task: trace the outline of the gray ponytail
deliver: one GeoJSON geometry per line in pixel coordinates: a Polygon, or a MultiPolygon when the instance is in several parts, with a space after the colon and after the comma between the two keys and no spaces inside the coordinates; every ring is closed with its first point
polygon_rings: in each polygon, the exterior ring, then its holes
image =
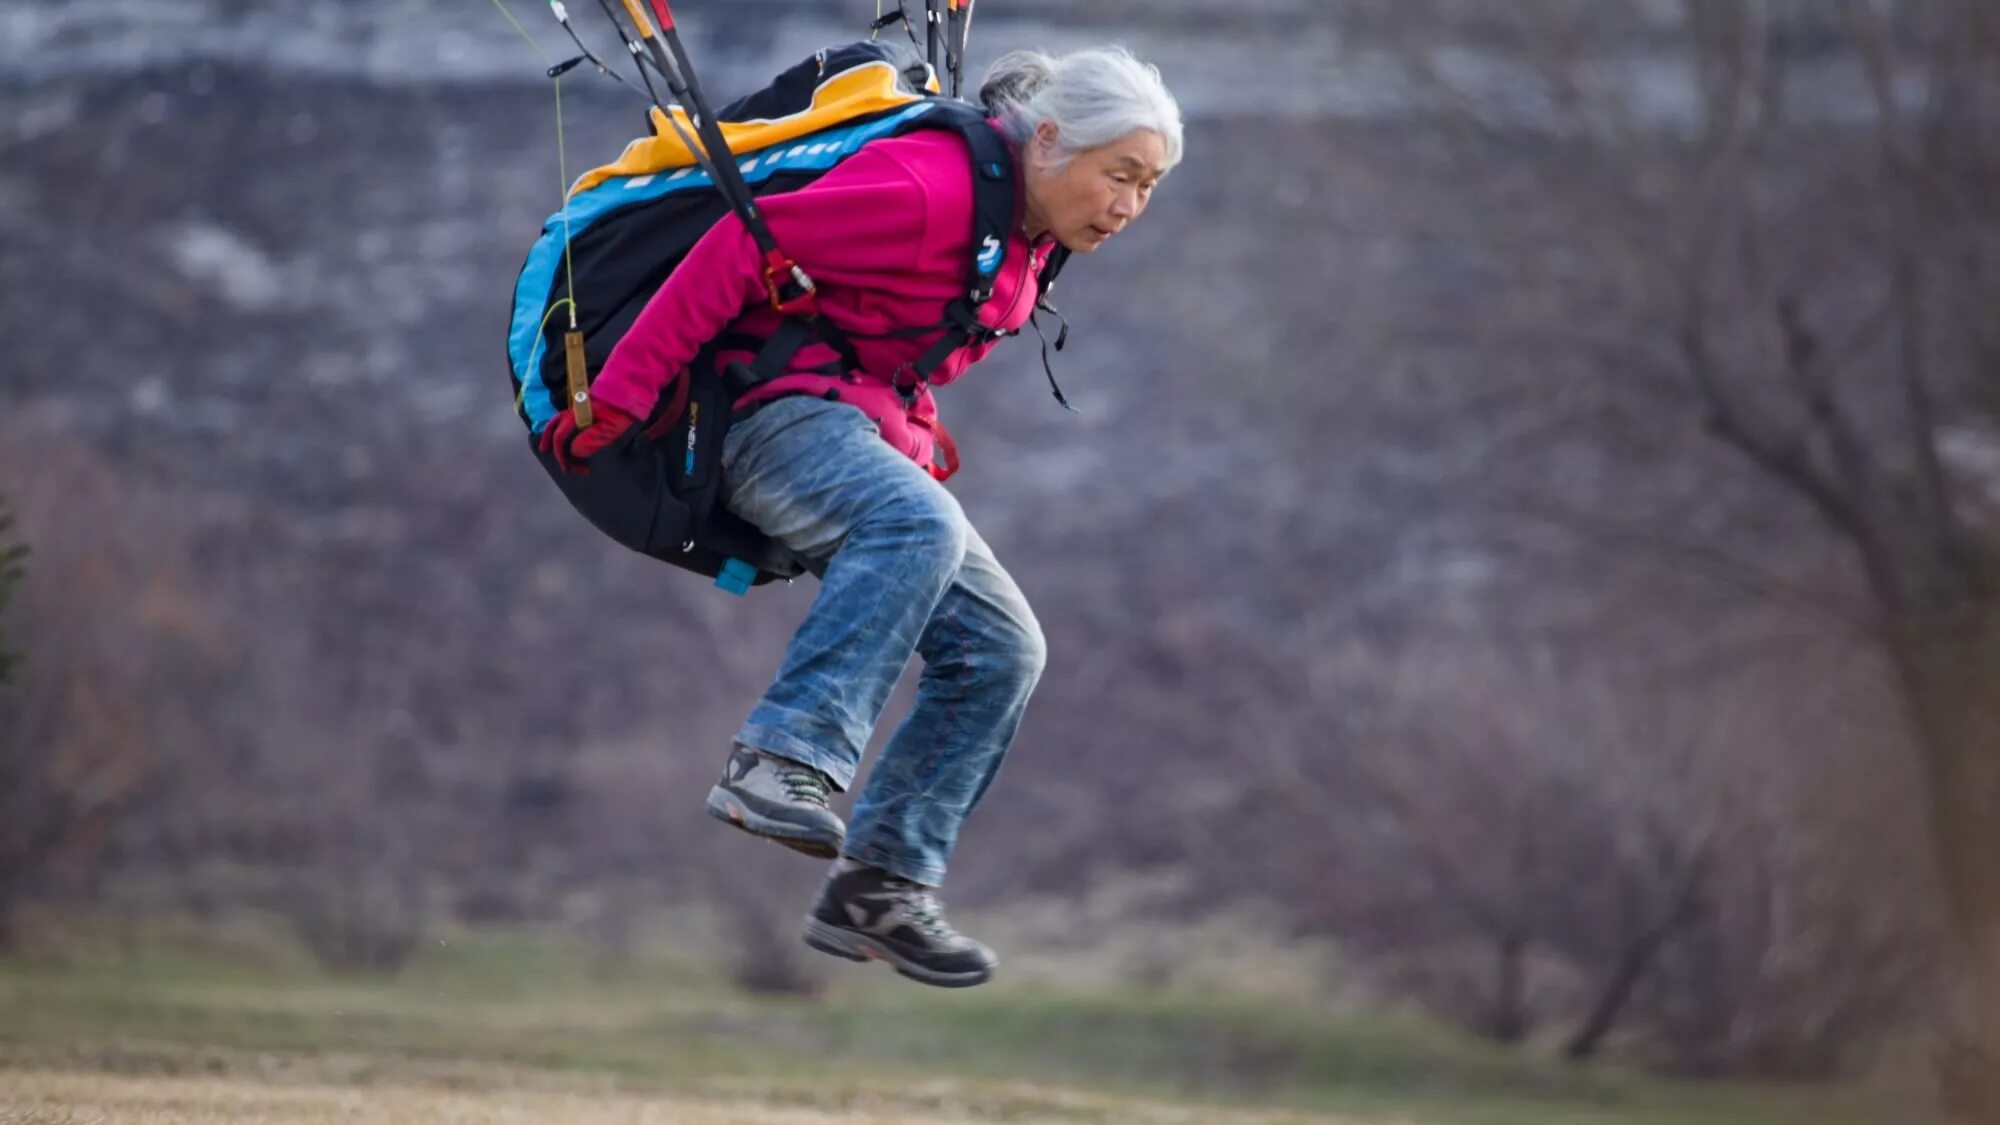
{"type": "Polygon", "coordinates": [[[1002,56],[991,65],[979,93],[988,113],[999,120],[1003,132],[1018,145],[1025,145],[1043,122],[1054,124],[1064,157],[1117,140],[1143,128],[1154,131],[1165,140],[1168,170],[1179,162],[1183,153],[1182,122],[1178,106],[1156,68],[1137,59],[1121,47],[1087,49],[1058,58],[1034,51],[1015,51],[1002,56]]]}

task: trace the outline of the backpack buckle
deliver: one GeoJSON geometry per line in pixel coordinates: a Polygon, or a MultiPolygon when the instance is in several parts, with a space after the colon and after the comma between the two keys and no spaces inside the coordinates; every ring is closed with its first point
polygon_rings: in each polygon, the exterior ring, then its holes
{"type": "Polygon", "coordinates": [[[764,277],[772,306],[780,315],[810,318],[817,316],[816,289],[810,277],[793,261],[775,249],[765,256],[764,277]]]}

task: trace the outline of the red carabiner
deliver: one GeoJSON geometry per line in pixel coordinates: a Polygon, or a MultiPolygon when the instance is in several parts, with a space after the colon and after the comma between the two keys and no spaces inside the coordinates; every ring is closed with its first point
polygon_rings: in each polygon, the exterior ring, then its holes
{"type": "Polygon", "coordinates": [[[817,315],[816,290],[811,280],[799,266],[780,251],[774,249],[765,255],[764,275],[771,304],[780,315],[801,317],[809,319],[817,315]],[[785,291],[789,287],[797,291],[791,296],[786,298],[785,291]]]}

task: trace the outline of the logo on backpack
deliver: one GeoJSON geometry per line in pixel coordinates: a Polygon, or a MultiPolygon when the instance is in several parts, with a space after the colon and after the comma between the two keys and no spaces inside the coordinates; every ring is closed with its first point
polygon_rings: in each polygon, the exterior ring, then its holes
{"type": "Polygon", "coordinates": [[[996,236],[988,235],[983,241],[977,259],[977,268],[983,274],[992,274],[998,270],[1004,253],[1004,246],[996,236]]]}

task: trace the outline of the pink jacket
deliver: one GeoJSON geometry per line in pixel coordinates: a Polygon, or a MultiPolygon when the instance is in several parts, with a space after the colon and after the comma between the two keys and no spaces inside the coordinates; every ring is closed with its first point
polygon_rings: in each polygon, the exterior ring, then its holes
{"type": "MultiPolygon", "coordinates": [[[[862,369],[843,375],[814,374],[809,369],[840,361],[837,351],[816,341],[801,349],[782,376],[744,395],[740,406],[800,391],[853,403],[878,424],[883,439],[922,465],[931,465],[939,422],[930,390],[923,387],[908,408],[892,381],[899,369],[918,360],[943,332],[877,339],[890,331],[942,324],[946,304],[966,291],[973,249],[973,188],[971,160],[963,140],[946,130],[920,129],[872,142],[804,189],[763,199],[758,205],[778,245],[810,275],[818,287],[819,314],[849,336],[862,369]]],[[[761,254],[741,221],[732,212],[707,233],[655,294],[614,349],[592,386],[592,396],[643,419],[669,381],[690,363],[704,344],[730,332],[766,339],[781,320],[769,304],[761,254]]],[[[1053,241],[1045,236],[1031,245],[1016,225],[992,296],[981,312],[981,322],[1003,330],[1020,329],[1035,307],[1039,272],[1053,241]]],[[[932,384],[948,384],[991,350],[992,342],[959,348],[929,377],[932,384]]],[[[753,358],[742,352],[725,352],[721,360],[753,358]]]]}

